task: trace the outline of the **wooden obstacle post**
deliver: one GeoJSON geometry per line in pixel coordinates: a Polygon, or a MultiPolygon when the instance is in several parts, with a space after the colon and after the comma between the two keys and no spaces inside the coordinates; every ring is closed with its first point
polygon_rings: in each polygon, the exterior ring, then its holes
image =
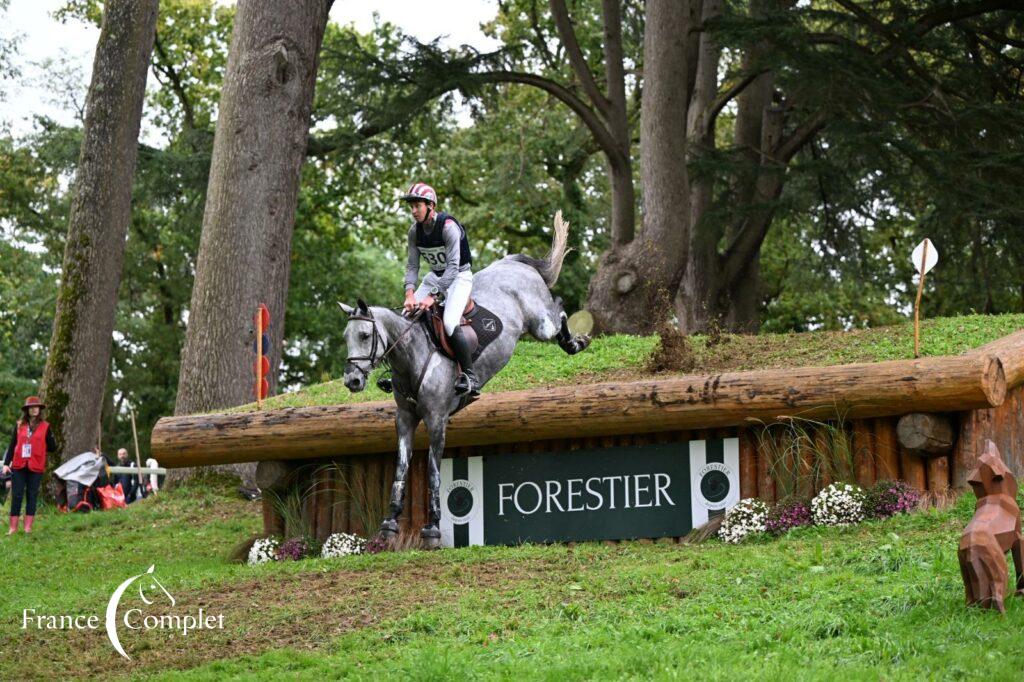
{"type": "Polygon", "coordinates": [[[256,319],[256,330],[257,352],[255,377],[256,377],[255,389],[258,409],[262,410],[262,392],[261,388],[262,378],[260,368],[264,351],[262,341],[263,332],[262,325],[262,316],[261,311],[257,308],[256,319]]]}
{"type": "Polygon", "coordinates": [[[133,436],[136,459],[137,466],[139,469],[138,478],[140,486],[145,484],[144,483],[143,475],[141,471],[142,467],[137,432],[135,414],[132,408],[130,412],[133,436]]]}

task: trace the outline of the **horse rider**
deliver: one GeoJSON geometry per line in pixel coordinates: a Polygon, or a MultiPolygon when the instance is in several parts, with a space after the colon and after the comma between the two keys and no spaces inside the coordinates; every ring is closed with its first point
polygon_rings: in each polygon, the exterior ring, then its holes
{"type": "Polygon", "coordinates": [[[405,312],[411,312],[417,309],[429,310],[439,298],[445,301],[443,324],[461,370],[455,382],[456,394],[478,393],[473,367],[472,350],[459,324],[472,290],[472,258],[465,229],[455,217],[435,210],[437,199],[435,190],[425,183],[414,183],[401,199],[409,205],[414,222],[408,233],[408,258],[405,279],[405,312]],[[430,269],[417,289],[420,257],[426,261],[430,269]]]}

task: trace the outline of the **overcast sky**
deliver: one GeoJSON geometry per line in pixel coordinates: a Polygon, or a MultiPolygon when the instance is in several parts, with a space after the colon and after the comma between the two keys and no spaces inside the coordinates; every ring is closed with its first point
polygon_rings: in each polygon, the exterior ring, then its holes
{"type": "MultiPolygon", "coordinates": [[[[76,84],[83,94],[88,86],[98,29],[78,22],[60,23],[50,15],[63,4],[62,0],[11,0],[7,15],[3,20],[3,35],[21,35],[19,55],[16,61],[23,73],[19,83],[5,87],[9,98],[0,105],[0,122],[10,123],[16,135],[31,132],[31,115],[43,114],[65,123],[73,122],[74,112],[69,110],[68,99],[44,91],[38,86],[42,71],[40,64],[60,58],[64,52],[80,70],[81,75],[76,84]]],[[[331,11],[332,20],[341,24],[354,23],[357,28],[364,31],[372,27],[375,11],[384,20],[398,25],[405,32],[425,41],[447,35],[444,43],[453,46],[469,44],[481,49],[494,49],[495,43],[481,34],[480,24],[493,18],[497,9],[497,0],[439,0],[429,3],[418,0],[380,0],[376,2],[361,0],[336,0],[331,11]]]]}

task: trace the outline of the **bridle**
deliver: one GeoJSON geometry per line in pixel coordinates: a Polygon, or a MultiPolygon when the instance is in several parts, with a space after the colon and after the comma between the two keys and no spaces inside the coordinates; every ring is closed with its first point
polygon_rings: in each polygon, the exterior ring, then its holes
{"type": "Polygon", "coordinates": [[[349,315],[349,321],[371,321],[372,335],[371,348],[369,354],[365,356],[348,356],[345,364],[350,364],[358,370],[368,382],[369,375],[379,364],[383,363],[388,366],[387,357],[391,352],[404,338],[414,326],[423,311],[418,309],[410,319],[410,323],[407,327],[391,346],[387,347],[377,358],[377,350],[386,344],[383,336],[377,330],[376,321],[367,307],[367,315],[349,315]],[[355,361],[369,361],[369,371],[363,368],[355,361]]]}
{"type": "Polygon", "coordinates": [[[384,344],[384,340],[377,329],[376,322],[371,313],[367,310],[367,315],[350,315],[349,321],[367,321],[371,322],[372,336],[371,348],[368,356],[348,356],[346,359],[346,364],[350,364],[362,373],[363,377],[368,380],[369,375],[373,370],[384,358],[386,353],[381,354],[381,356],[377,357],[378,348],[384,344]],[[369,370],[365,369],[356,362],[359,361],[369,361],[369,370]]]}

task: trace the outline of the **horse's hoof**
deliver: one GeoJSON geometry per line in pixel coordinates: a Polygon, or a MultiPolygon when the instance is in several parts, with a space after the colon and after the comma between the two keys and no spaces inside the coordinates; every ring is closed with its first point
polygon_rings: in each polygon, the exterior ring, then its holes
{"type": "Polygon", "coordinates": [[[386,539],[391,539],[388,537],[397,535],[399,531],[399,527],[396,520],[388,518],[383,521],[380,527],[380,534],[386,539]]]}
{"type": "Polygon", "coordinates": [[[440,531],[436,525],[425,526],[421,531],[421,545],[424,550],[432,550],[440,548],[441,544],[441,535],[440,531]]]}

